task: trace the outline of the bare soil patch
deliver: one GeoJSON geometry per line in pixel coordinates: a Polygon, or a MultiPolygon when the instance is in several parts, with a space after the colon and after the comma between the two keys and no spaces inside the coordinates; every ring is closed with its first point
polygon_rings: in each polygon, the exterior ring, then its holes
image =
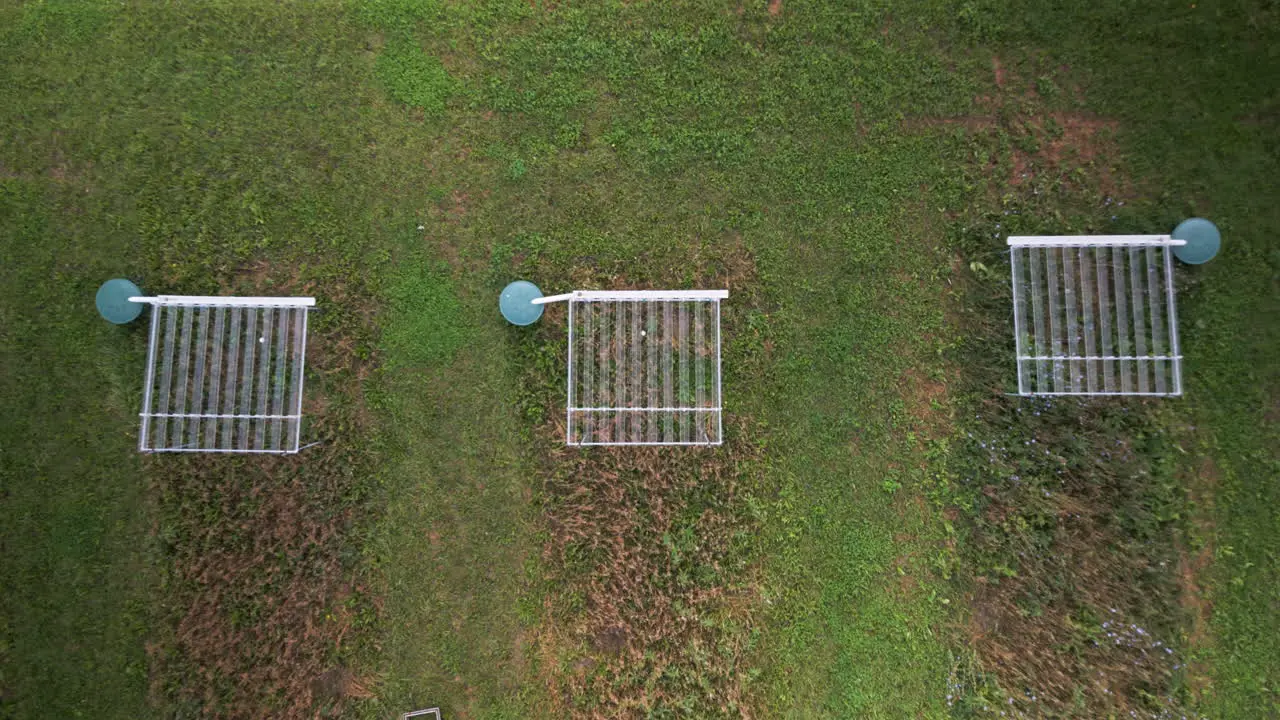
{"type": "Polygon", "coordinates": [[[904,119],[904,129],[909,132],[956,128],[975,134],[993,134],[1000,131],[1013,140],[1005,164],[1004,183],[1015,188],[1028,184],[1040,176],[1048,175],[1072,184],[1078,183],[1077,170],[1082,171],[1106,196],[1117,197],[1134,192],[1127,179],[1120,177],[1115,168],[1119,147],[1117,141],[1119,122],[1085,113],[1047,110],[1034,85],[1020,78],[997,57],[992,57],[994,93],[975,97],[975,103],[984,112],[954,117],[918,117],[904,119]]]}

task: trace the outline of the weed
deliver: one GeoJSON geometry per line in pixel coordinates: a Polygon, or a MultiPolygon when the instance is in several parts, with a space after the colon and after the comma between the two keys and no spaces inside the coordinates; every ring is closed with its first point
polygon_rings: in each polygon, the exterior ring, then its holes
{"type": "Polygon", "coordinates": [[[404,34],[410,33],[423,23],[434,20],[439,20],[443,13],[442,4],[437,0],[363,0],[356,4],[356,14],[365,23],[372,27],[404,34]]]}
{"type": "Polygon", "coordinates": [[[456,83],[438,59],[430,56],[410,41],[392,39],[380,53],[375,64],[375,73],[392,97],[410,106],[421,108],[430,115],[440,115],[445,111],[446,103],[456,88],[456,83]]]}
{"type": "Polygon", "coordinates": [[[468,336],[461,309],[446,267],[420,258],[405,258],[399,263],[397,272],[385,294],[389,317],[380,344],[392,362],[404,367],[424,367],[449,362],[468,336]]]}
{"type": "Polygon", "coordinates": [[[13,30],[17,37],[30,37],[47,46],[65,43],[86,43],[109,22],[111,11],[107,3],[63,0],[42,0],[23,5],[21,19],[13,30]]]}

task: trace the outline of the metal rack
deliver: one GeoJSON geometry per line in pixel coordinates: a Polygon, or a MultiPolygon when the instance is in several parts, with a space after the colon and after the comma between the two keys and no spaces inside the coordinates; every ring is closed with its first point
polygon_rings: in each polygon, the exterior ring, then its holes
{"type": "Polygon", "coordinates": [[[1173,249],[1187,243],[1166,235],[1136,236],[1049,236],[1008,238],[1011,258],[1018,387],[1020,395],[1126,395],[1177,396],[1182,394],[1182,358],[1178,340],[1173,271],[1173,249]]]}
{"type": "Polygon", "coordinates": [[[297,453],[300,443],[308,310],[316,304],[314,298],[166,296],[128,298],[152,306],[150,337],[138,449],[144,452],[297,453]]]}
{"type": "Polygon", "coordinates": [[[570,445],[719,445],[723,440],[721,378],[720,301],[728,297],[726,290],[696,291],[583,291],[533,300],[539,304],[567,299],[569,312],[568,390],[566,442],[570,445]]]}

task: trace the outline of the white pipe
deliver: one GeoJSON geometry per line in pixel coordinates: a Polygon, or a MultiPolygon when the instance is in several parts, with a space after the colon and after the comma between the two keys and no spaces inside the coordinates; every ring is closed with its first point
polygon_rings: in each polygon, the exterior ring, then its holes
{"type": "Polygon", "coordinates": [[[531,300],[532,305],[533,304],[539,305],[568,300],[575,297],[575,293],[567,293],[558,295],[541,297],[531,300]]]}
{"type": "Polygon", "coordinates": [[[1009,236],[1006,243],[1010,246],[1025,247],[1097,246],[1133,245],[1138,246],[1185,246],[1187,241],[1173,239],[1168,235],[1114,235],[1112,236],[1009,236]]]}
{"type": "Polygon", "coordinates": [[[590,301],[597,300],[621,301],[634,300],[701,300],[724,299],[728,297],[728,290],[647,290],[611,291],[586,291],[580,290],[569,293],[537,298],[529,302],[539,305],[568,300],[590,301]]]}
{"type": "Polygon", "coordinates": [[[157,305],[236,306],[275,307],[312,307],[317,303],[313,297],[250,297],[188,296],[162,295],[153,297],[147,296],[128,297],[129,302],[147,303],[157,305]]]}
{"type": "Polygon", "coordinates": [[[728,298],[729,290],[639,290],[617,291],[588,291],[580,290],[573,293],[573,299],[578,300],[703,300],[715,300],[728,298]]]}

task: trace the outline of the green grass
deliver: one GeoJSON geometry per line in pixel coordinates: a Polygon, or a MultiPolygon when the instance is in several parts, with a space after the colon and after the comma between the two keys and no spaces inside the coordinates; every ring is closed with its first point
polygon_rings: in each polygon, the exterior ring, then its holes
{"type": "Polygon", "coordinates": [[[394,39],[379,55],[375,65],[375,72],[392,97],[411,106],[420,108],[432,115],[444,113],[446,102],[453,91],[453,81],[439,60],[427,55],[413,43],[394,39]]]}
{"type": "MultiPolygon", "coordinates": [[[[398,603],[418,605],[407,627],[390,626],[389,642],[407,656],[438,660],[390,663],[388,685],[450,687],[451,706],[501,711],[510,704],[500,685],[469,680],[505,666],[500,644],[458,644],[457,628],[514,627],[500,612],[480,613],[468,589],[471,559],[493,548],[506,565],[511,543],[469,526],[500,523],[511,477],[538,491],[537,466],[489,467],[504,456],[485,428],[502,414],[484,394],[521,396],[512,379],[477,366],[481,356],[497,362],[518,337],[524,381],[547,387],[519,404],[524,428],[559,414],[563,381],[563,329],[549,317],[529,345],[530,331],[503,331],[491,303],[504,282],[527,275],[549,290],[634,283],[659,286],[730,285],[725,387],[732,412],[747,419],[740,441],[768,449],[749,481],[758,516],[734,520],[761,538],[732,552],[716,579],[730,587],[753,583],[757,627],[731,627],[715,637],[731,646],[755,636],[748,695],[785,713],[890,716],[905,706],[937,714],[949,665],[939,626],[946,610],[929,568],[943,533],[912,501],[925,478],[913,458],[923,444],[896,390],[906,370],[937,356],[945,298],[931,287],[949,272],[940,243],[944,200],[921,185],[940,185],[940,194],[960,192],[932,160],[952,142],[895,137],[898,101],[913,94],[877,80],[860,98],[867,115],[857,123],[842,118],[849,95],[822,85],[885,63],[923,88],[943,78],[943,62],[925,37],[910,36],[905,47],[874,48],[866,57],[847,53],[844,38],[821,16],[773,30],[762,11],[739,17],[713,6],[691,6],[675,17],[654,8],[559,12],[548,17],[454,29],[448,16],[416,35],[429,51],[456,56],[485,47],[485,59],[452,60],[449,69],[468,90],[446,150],[430,154],[442,184],[427,188],[425,244],[453,265],[452,283],[477,331],[456,360],[413,381],[427,409],[393,417],[417,439],[404,450],[425,483],[388,523],[386,558],[422,553],[422,526],[442,523],[440,545],[415,562],[386,562],[398,603]],[[815,33],[823,45],[811,49],[787,40],[815,33]],[[474,458],[460,448],[477,444],[494,448],[474,458]],[[889,318],[875,308],[887,301],[901,308],[889,318]],[[476,699],[465,703],[456,688],[469,685],[476,699]],[[886,473],[905,489],[891,493],[886,473]],[[804,662],[816,654],[831,662],[804,662]]],[[[921,114],[952,112],[965,105],[965,81],[912,101],[921,114]]],[[[524,617],[573,627],[584,618],[570,596],[550,591],[554,609],[524,617]]],[[[435,346],[389,340],[388,366],[435,346]]],[[[558,441],[539,433],[524,441],[537,457],[558,441]]],[[[510,578],[493,589],[509,605],[521,584],[510,578]]],[[[541,499],[553,524],[564,508],[551,494],[541,499]]],[[[676,666],[699,667],[688,649],[674,648],[676,666]]],[[[672,713],[693,699],[677,694],[664,699],[672,713]]],[[[606,681],[622,692],[629,682],[621,675],[606,681]]],[[[536,599],[542,570],[526,583],[536,599]]]]}
{"type": "Polygon", "coordinates": [[[332,703],[314,677],[349,663],[372,604],[357,589],[364,579],[361,529],[369,525],[370,461],[359,383],[374,342],[370,299],[392,271],[379,224],[398,207],[371,178],[383,177],[365,130],[409,125],[397,107],[389,122],[363,121],[359,106],[386,102],[356,23],[336,5],[272,10],[224,6],[165,8],[52,3],[4,8],[6,143],[0,157],[5,193],[3,256],[15,279],[4,287],[5,406],[29,408],[24,420],[4,423],[6,583],[4,619],[4,701],[19,717],[114,712],[123,717],[195,713],[282,711],[292,703],[332,703]],[[284,463],[141,458],[134,450],[145,327],[110,328],[96,318],[91,299],[98,283],[111,276],[131,277],[150,292],[315,293],[323,310],[312,318],[307,436],[325,446],[284,463]],[[291,673],[275,674],[269,656],[283,659],[291,673]],[[375,159],[352,166],[350,156],[375,159]]]}
{"type": "MultiPolygon", "coordinates": [[[[1145,437],[1129,482],[1080,462],[1082,485],[1113,487],[1121,548],[1147,562],[1176,557],[1178,542],[1208,544],[1217,558],[1204,579],[1215,606],[1206,640],[1173,639],[1214,681],[1198,702],[1209,717],[1259,717],[1275,711],[1277,685],[1275,455],[1277,213],[1265,192],[1277,171],[1275,9],[1244,1],[1206,8],[1112,4],[1066,9],[995,2],[856,4],[786,1],[775,18],[763,3],[614,4],[586,7],[381,0],[362,3],[142,5],[48,1],[1,7],[0,259],[13,271],[0,291],[0,401],[26,411],[0,425],[4,530],[0,707],[13,716],[56,716],[109,707],[121,717],[227,712],[260,715],[311,707],[379,718],[430,704],[478,718],[610,711],[634,699],[653,717],[730,716],[739,704],[786,717],[965,717],[1006,691],[965,642],[973,577],[1010,565],[1009,544],[1037,534],[980,535],[983,501],[959,480],[1030,465],[988,463],[966,434],[1079,431],[1071,460],[1114,438],[1145,437]],[[970,421],[1010,381],[1000,245],[1003,232],[1162,231],[1195,212],[1218,221],[1227,243],[1218,261],[1180,274],[1188,398],[1133,415],[1058,408],[1044,429],[1000,412],[970,421]],[[309,437],[324,444],[282,464],[139,458],[132,448],[145,330],[108,327],[92,313],[91,293],[109,276],[131,276],[149,292],[313,293],[319,299],[308,354],[309,437]],[[649,463],[648,454],[564,452],[555,427],[563,413],[564,319],[556,308],[534,329],[509,328],[496,312],[497,292],[519,276],[555,293],[577,288],[724,286],[726,447],[649,463]],[[1117,121],[1116,136],[1032,197],[1007,182],[1015,154],[1050,146],[1060,129],[1026,124],[1050,111],[1117,121]],[[653,573],[635,584],[607,564],[619,556],[560,532],[572,520],[600,532],[637,516],[656,520],[617,532],[653,573]],[[600,617],[619,608],[635,621],[634,657],[601,640],[600,617]],[[696,616],[650,611],[647,600],[696,596],[696,616]],[[1221,477],[1205,490],[1188,470],[1208,457],[1221,477]],[[271,532],[273,513],[296,513],[295,534],[271,532]],[[620,498],[609,507],[575,501],[581,488],[620,498]],[[1110,181],[1126,194],[1123,212],[1104,204],[1110,181]],[[221,604],[208,605],[207,577],[222,578],[221,604]],[[1005,88],[995,87],[992,54],[1009,72],[1005,88]],[[960,681],[968,695],[950,708],[945,694],[960,681]],[[310,621],[306,643],[284,641],[310,621]]],[[[1152,581],[1151,622],[1173,638],[1192,626],[1177,612],[1176,584],[1152,581]]]]}
{"type": "Polygon", "coordinates": [[[135,425],[133,368],[143,361],[144,330],[109,326],[94,317],[94,282],[73,267],[108,276],[128,272],[113,256],[123,251],[124,239],[109,232],[90,245],[70,240],[63,212],[81,194],[46,181],[0,180],[0,214],[5,242],[1,256],[9,272],[0,292],[0,400],[8,410],[0,429],[0,478],[7,515],[0,538],[7,559],[0,570],[3,587],[0,657],[5,711],[19,717],[90,714],[101,710],[94,698],[111,698],[113,718],[144,715],[147,662],[142,643],[154,611],[149,601],[157,590],[153,545],[148,538],[148,499],[129,429],[135,425]]]}
{"type": "MultiPolygon", "coordinates": [[[[1207,543],[1215,560],[1199,579],[1212,605],[1208,636],[1183,646],[1212,683],[1199,694],[1201,711],[1211,717],[1252,717],[1276,713],[1280,668],[1275,615],[1276,548],[1280,543],[1273,484],[1261,479],[1275,475],[1275,420],[1276,366],[1272,359],[1280,342],[1275,321],[1278,260],[1273,239],[1280,216],[1255,193],[1260,179],[1277,171],[1274,78],[1280,65],[1273,50],[1277,14],[1265,4],[1186,5],[1158,12],[1120,6],[1063,9],[1037,6],[1020,15],[1003,14],[993,5],[974,3],[970,31],[994,41],[1008,64],[1021,62],[1021,71],[1045,79],[1058,62],[1070,67],[1088,110],[1120,122],[1120,155],[1112,162],[1135,182],[1125,210],[1040,207],[1025,222],[1043,223],[1046,212],[1060,211],[1057,229],[1114,228],[1158,232],[1191,215],[1208,215],[1224,230],[1224,252],[1208,266],[1179,269],[1182,345],[1186,360],[1186,399],[1165,409],[1154,432],[1174,448],[1161,482],[1190,488],[1190,498],[1177,499],[1171,508],[1194,518],[1178,522],[1190,552],[1207,543]],[[1152,41],[1173,50],[1159,59],[1141,48],[1152,41]]],[[[1159,490],[1141,499],[1148,509],[1159,506],[1159,490]]]]}
{"type": "Polygon", "coordinates": [[[383,474],[386,513],[374,530],[366,554],[382,578],[380,590],[387,600],[377,656],[371,661],[383,680],[375,706],[381,715],[438,704],[450,713],[464,712],[487,717],[519,717],[537,694],[526,669],[529,625],[527,563],[531,562],[532,509],[527,501],[528,477],[518,441],[520,432],[513,403],[518,373],[512,365],[508,336],[497,322],[492,293],[460,288],[457,270],[415,249],[423,235],[409,228],[397,257],[399,268],[387,292],[389,321],[381,342],[384,364],[372,403],[386,423],[380,438],[389,458],[383,474]]]}

